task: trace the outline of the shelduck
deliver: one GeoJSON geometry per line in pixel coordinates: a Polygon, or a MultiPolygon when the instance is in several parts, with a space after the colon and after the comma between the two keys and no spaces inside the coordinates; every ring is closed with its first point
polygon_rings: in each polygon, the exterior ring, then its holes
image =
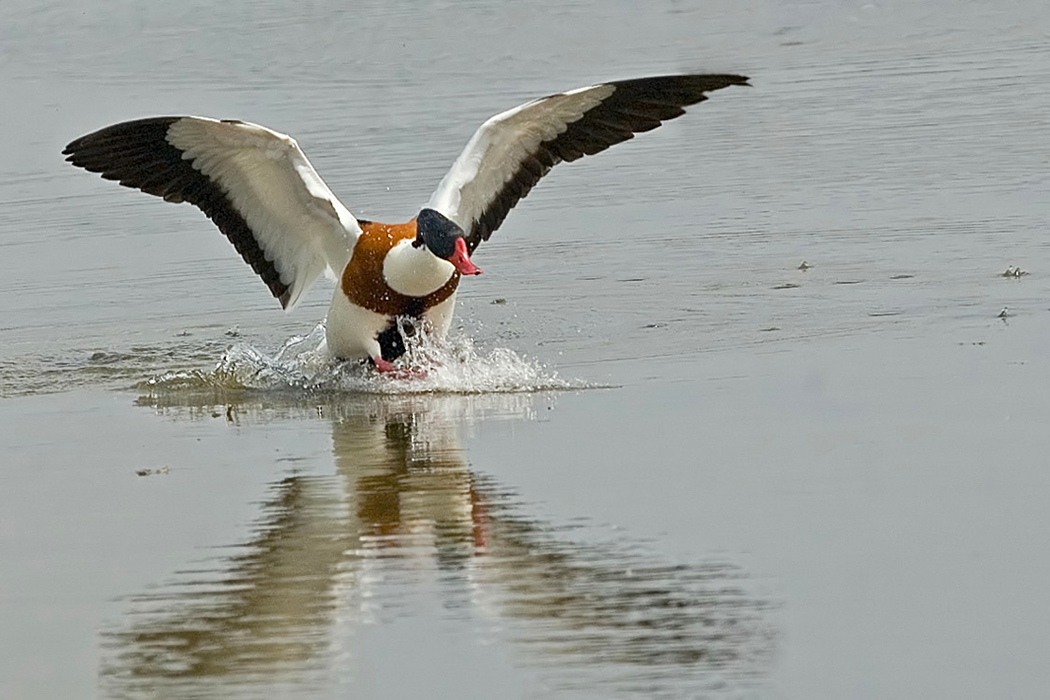
{"type": "Polygon", "coordinates": [[[404,224],[386,224],[356,219],[328,188],[293,138],[253,123],[193,116],[147,118],[112,125],[72,141],[62,152],[73,165],[171,202],[187,202],[201,209],[230,241],[286,310],[290,310],[323,271],[339,280],[325,321],[328,352],[339,358],[370,360],[381,373],[394,370],[393,362],[406,351],[397,319],[425,326],[442,338],[450,326],[460,277],[482,273],[470,258],[479,244],[490,237],[511,210],[554,165],[597,153],[683,114],[684,108],[707,99],[706,93],[733,85],[747,85],[748,77],[724,74],[696,74],[654,77],[602,83],[534,100],[491,117],[476,131],[419,214],[404,224]]]}

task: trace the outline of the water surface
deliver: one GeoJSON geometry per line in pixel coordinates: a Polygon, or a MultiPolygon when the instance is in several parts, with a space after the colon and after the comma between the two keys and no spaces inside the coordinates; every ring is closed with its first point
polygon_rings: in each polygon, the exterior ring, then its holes
{"type": "Polygon", "coordinates": [[[1046,5],[878,2],[796,3],[360,3],[342,10],[310,4],[81,5],[14,1],[0,30],[7,145],[0,176],[0,428],[0,697],[103,697],[385,697],[1036,697],[1047,687],[1050,568],[1046,472],[1050,327],[1047,143],[1050,92],[1046,5]],[[304,357],[332,290],[322,283],[288,316],[200,213],[117,187],[65,165],[59,152],[70,139],[124,118],[190,113],[255,121],[295,135],[332,188],[358,216],[395,221],[412,217],[482,119],[535,96],[608,79],[687,70],[747,73],[755,87],[726,90],[660,130],[551,173],[477,254],[486,275],[464,282],[452,342],[423,392],[304,357]]]}

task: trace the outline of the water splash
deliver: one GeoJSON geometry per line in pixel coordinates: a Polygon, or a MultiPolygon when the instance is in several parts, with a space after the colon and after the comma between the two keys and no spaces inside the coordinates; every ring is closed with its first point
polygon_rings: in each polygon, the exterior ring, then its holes
{"type": "Polygon", "coordinates": [[[335,360],[329,355],[325,345],[323,323],[306,335],[293,337],[272,357],[249,344],[239,343],[229,346],[214,369],[168,372],[139,384],[138,389],[150,391],[249,390],[327,393],[404,394],[437,393],[467,394],[527,392],[597,388],[594,384],[572,379],[565,379],[536,361],[502,347],[483,352],[475,348],[472,338],[462,336],[441,340],[422,332],[404,337],[407,353],[397,364],[406,371],[404,377],[381,375],[366,363],[335,360]]]}

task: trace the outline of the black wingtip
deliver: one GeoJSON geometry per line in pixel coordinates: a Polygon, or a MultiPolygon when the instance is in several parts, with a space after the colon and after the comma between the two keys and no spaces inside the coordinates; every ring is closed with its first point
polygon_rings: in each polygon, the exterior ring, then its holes
{"type": "MultiPolygon", "coordinates": [[[[679,107],[687,107],[707,99],[706,94],[735,85],[750,86],[750,77],[736,74],[696,73],[665,75],[608,82],[621,95],[608,98],[613,104],[617,101],[654,100],[679,107]]],[[[664,120],[678,116],[669,114],[660,118],[664,120]]]]}
{"type": "Polygon", "coordinates": [[[750,77],[736,74],[707,74],[697,73],[681,77],[686,78],[693,78],[711,85],[709,89],[714,90],[736,85],[750,87],[750,77]]]}
{"type": "Polygon", "coordinates": [[[718,74],[697,72],[673,76],[658,77],[651,79],[669,84],[677,83],[683,86],[688,86],[693,89],[701,89],[705,91],[719,90],[731,86],[740,86],[751,87],[750,77],[737,74],[718,74]]]}
{"type": "Polygon", "coordinates": [[[680,74],[676,76],[672,75],[664,76],[667,78],[696,79],[724,82],[727,85],[749,85],[750,77],[738,74],[706,73],[698,71],[680,74]]]}
{"type": "Polygon", "coordinates": [[[76,166],[78,165],[76,155],[81,139],[76,139],[65,146],[61,152],[61,155],[65,156],[64,161],[72,164],[76,166]]]}

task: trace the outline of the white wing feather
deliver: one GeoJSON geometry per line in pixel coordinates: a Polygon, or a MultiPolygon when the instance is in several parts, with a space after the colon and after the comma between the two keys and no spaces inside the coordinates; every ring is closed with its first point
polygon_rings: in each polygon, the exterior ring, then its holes
{"type": "Polygon", "coordinates": [[[335,196],[317,173],[293,138],[258,125],[244,122],[221,121],[202,117],[184,117],[169,126],[167,137],[169,143],[183,152],[183,158],[225,191],[233,207],[245,220],[259,245],[289,288],[288,309],[292,308],[307,288],[326,270],[334,277],[340,274],[348,262],[360,228],[355,218],[335,196]]]}

